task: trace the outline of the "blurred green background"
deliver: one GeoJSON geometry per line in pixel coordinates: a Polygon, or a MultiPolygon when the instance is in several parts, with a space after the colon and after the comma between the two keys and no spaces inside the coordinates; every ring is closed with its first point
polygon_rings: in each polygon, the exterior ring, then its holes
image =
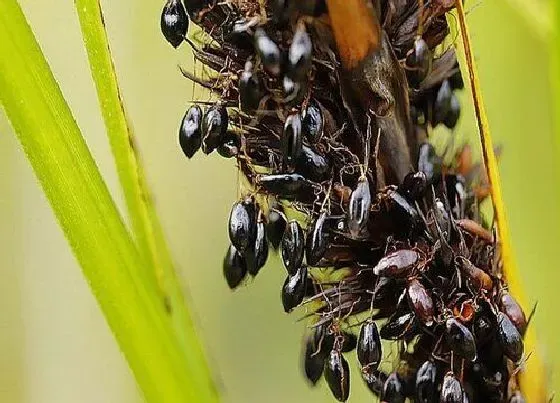
{"type": "MultiPolygon", "coordinates": [[[[227,244],[226,222],[231,204],[237,197],[237,177],[234,164],[215,155],[186,161],[178,147],[176,137],[178,125],[194,87],[180,75],[176,65],[193,65],[187,45],[174,52],[159,34],[159,17],[163,1],[103,1],[111,44],[124,98],[163,225],[185,286],[225,402],[332,402],[326,387],[309,389],[300,374],[299,357],[303,323],[296,323],[297,315],[284,315],[279,296],[284,273],[275,257],[250,286],[231,293],[221,276],[221,260],[227,244]]],[[[0,402],[136,402],[142,400],[133,379],[88,288],[5,117],[0,113],[0,402]]],[[[559,195],[548,67],[549,63],[547,28],[525,10],[546,10],[546,0],[525,1],[521,10],[517,0],[498,0],[470,2],[466,6],[494,141],[504,146],[500,166],[515,251],[530,303],[539,302],[535,323],[552,388],[560,391],[560,376],[556,368],[560,360],[558,298],[560,279],[556,249],[560,238],[559,195]]],[[[80,126],[117,201],[123,206],[72,1],[22,0],[20,1],[80,126]]],[[[465,107],[458,134],[467,139],[475,134],[472,109],[465,107]]],[[[356,379],[353,383],[350,401],[372,401],[365,387],[356,379]]]]}

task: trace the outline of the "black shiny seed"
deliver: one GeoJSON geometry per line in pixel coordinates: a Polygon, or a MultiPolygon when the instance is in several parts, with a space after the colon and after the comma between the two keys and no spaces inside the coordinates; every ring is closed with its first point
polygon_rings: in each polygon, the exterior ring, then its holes
{"type": "Polygon", "coordinates": [[[477,357],[475,341],[474,337],[470,330],[454,318],[448,318],[446,321],[446,330],[445,337],[449,346],[455,353],[468,360],[475,361],[476,357],[477,357]]]}
{"type": "Polygon", "coordinates": [[[404,403],[406,395],[405,394],[405,390],[403,382],[399,375],[395,372],[392,372],[388,377],[384,384],[381,397],[381,400],[388,403],[404,403]]]}
{"type": "Polygon", "coordinates": [[[297,269],[293,275],[288,275],[284,283],[282,291],[282,301],[285,313],[292,311],[296,307],[302,303],[305,296],[307,281],[307,268],[303,266],[297,269]]]}
{"type": "Polygon", "coordinates": [[[292,106],[299,105],[303,100],[305,96],[306,92],[306,88],[305,81],[295,81],[291,78],[287,76],[284,76],[282,84],[283,85],[284,101],[288,106],[292,106]]]}
{"type": "Polygon", "coordinates": [[[382,339],[391,340],[396,340],[401,338],[408,332],[413,329],[415,316],[412,312],[410,312],[403,314],[398,314],[396,313],[388,319],[388,321],[381,327],[380,331],[380,335],[382,339]]]}
{"type": "Polygon", "coordinates": [[[301,154],[302,150],[302,141],[301,118],[299,113],[288,115],[285,122],[282,137],[282,151],[285,163],[289,166],[293,166],[301,154]]]}
{"type": "Polygon", "coordinates": [[[306,242],[306,247],[305,251],[306,261],[308,265],[313,266],[317,264],[321,260],[325,253],[327,248],[327,243],[328,243],[324,229],[324,225],[327,213],[323,211],[320,216],[316,219],[310,227],[310,230],[307,235],[306,242]]]}
{"type": "Polygon", "coordinates": [[[450,102],[450,107],[448,112],[443,121],[444,125],[450,129],[454,129],[458,121],[460,116],[461,108],[459,100],[454,93],[450,102]]]}
{"type": "Polygon", "coordinates": [[[371,320],[369,320],[362,324],[358,339],[357,352],[358,360],[363,367],[367,367],[374,370],[378,368],[382,355],[382,351],[381,342],[376,323],[371,320]]]}
{"type": "Polygon", "coordinates": [[[206,154],[210,153],[224,141],[224,138],[227,132],[228,122],[228,114],[226,108],[220,105],[214,105],[207,109],[207,110],[202,121],[202,151],[206,154]]]}
{"type": "Polygon", "coordinates": [[[216,149],[219,155],[225,158],[231,158],[237,156],[239,153],[240,147],[241,145],[239,136],[233,132],[228,131],[223,139],[221,144],[216,149]]]}
{"type": "Polygon", "coordinates": [[[270,210],[267,219],[266,229],[267,235],[268,240],[274,249],[278,249],[280,245],[287,223],[283,215],[279,212],[274,210],[270,210]]]}
{"type": "Polygon", "coordinates": [[[296,162],[295,168],[297,172],[309,179],[317,182],[321,182],[328,179],[331,169],[330,163],[326,156],[320,155],[311,148],[303,144],[301,153],[296,162]]]}
{"type": "Polygon", "coordinates": [[[444,376],[440,397],[440,403],[464,403],[464,392],[462,386],[460,382],[454,375],[454,374],[449,372],[444,376]]]}
{"type": "Polygon", "coordinates": [[[435,148],[431,144],[426,142],[419,146],[418,159],[418,171],[423,172],[426,176],[427,180],[431,182],[432,181],[438,178],[441,172],[442,164],[441,158],[437,154],[435,148]]]}
{"type": "Polygon", "coordinates": [[[245,259],[241,255],[234,245],[230,245],[226,254],[223,261],[223,274],[227,282],[230,289],[236,288],[246,276],[247,270],[245,259]]]}
{"type": "Polygon", "coordinates": [[[185,9],[181,0],[168,0],[163,9],[160,22],[161,30],[166,40],[176,49],[182,42],[187,34],[189,22],[185,9]]]}
{"type": "Polygon", "coordinates": [[[450,84],[448,80],[444,80],[442,84],[437,93],[436,98],[434,102],[434,126],[439,123],[443,123],[451,107],[451,101],[453,97],[453,92],[451,88],[450,84]]]}
{"type": "Polygon", "coordinates": [[[363,177],[358,182],[356,189],[352,192],[348,208],[347,224],[351,235],[356,238],[366,226],[368,219],[371,206],[371,196],[369,184],[367,178],[363,177]]]}
{"type": "Polygon", "coordinates": [[[258,109],[263,94],[263,90],[259,79],[257,73],[253,72],[253,67],[251,62],[247,62],[244,70],[241,74],[238,85],[240,106],[241,110],[247,113],[252,113],[258,109]]]}
{"type": "Polygon", "coordinates": [[[293,220],[287,224],[281,243],[281,254],[284,265],[290,275],[294,275],[301,265],[303,260],[305,236],[303,230],[298,222],[293,220]]]}
{"type": "Polygon", "coordinates": [[[255,37],[255,48],[266,71],[275,76],[281,75],[281,52],[277,45],[266,33],[262,28],[258,28],[255,32],[254,39],[255,37]]]}
{"type": "Polygon", "coordinates": [[[402,183],[398,189],[399,193],[403,195],[407,200],[413,202],[423,197],[427,189],[427,178],[425,173],[421,171],[416,172],[411,172],[405,176],[402,183]]]}
{"type": "Polygon", "coordinates": [[[235,202],[231,210],[229,220],[229,237],[232,244],[242,253],[251,247],[253,247],[255,241],[257,229],[257,221],[255,203],[249,198],[244,201],[235,202]]]}
{"type": "Polygon", "coordinates": [[[325,364],[324,373],[325,378],[334,397],[339,401],[343,402],[348,399],[350,390],[350,373],[347,361],[339,351],[333,349],[330,353],[325,364]]]}
{"type": "Polygon", "coordinates": [[[415,402],[420,403],[431,403],[436,401],[437,387],[436,381],[437,369],[434,363],[428,360],[421,365],[416,374],[415,387],[415,402]]]}
{"type": "Polygon", "coordinates": [[[451,86],[454,90],[457,89],[462,89],[464,88],[464,84],[461,72],[458,63],[456,66],[456,71],[449,79],[451,86]]]}
{"type": "Polygon", "coordinates": [[[312,385],[315,385],[321,377],[325,363],[325,359],[326,355],[323,349],[320,349],[320,346],[315,343],[314,334],[310,334],[306,339],[304,350],[303,365],[306,378],[312,385]]]}
{"type": "Polygon", "coordinates": [[[193,157],[200,147],[202,139],[201,130],[201,124],[203,116],[203,113],[201,109],[198,105],[192,105],[186,112],[182,120],[179,132],[179,143],[183,152],[189,159],[193,157]]]}
{"type": "Polygon", "coordinates": [[[288,57],[287,74],[295,81],[302,81],[306,76],[311,66],[312,56],[313,49],[311,39],[305,28],[305,24],[299,24],[295,32],[292,43],[288,51],[288,57]]]}
{"type": "Polygon", "coordinates": [[[265,264],[268,258],[269,248],[266,236],[265,226],[264,222],[258,222],[257,226],[255,243],[253,248],[249,248],[246,252],[246,259],[248,272],[253,276],[256,276],[260,270],[265,264]]]}
{"type": "Polygon", "coordinates": [[[413,84],[417,85],[424,80],[431,70],[433,56],[425,40],[421,37],[417,37],[414,42],[413,48],[406,61],[408,76],[413,84]]]}
{"type": "Polygon", "coordinates": [[[498,330],[498,334],[505,353],[508,358],[514,362],[519,362],[523,355],[524,347],[522,338],[518,330],[508,317],[503,312],[498,312],[497,318],[498,330]]]}
{"type": "Polygon", "coordinates": [[[257,183],[267,191],[271,193],[287,199],[302,195],[308,195],[313,192],[314,187],[313,183],[309,181],[300,174],[295,173],[293,174],[284,174],[262,175],[257,178],[257,183]]]}
{"type": "Polygon", "coordinates": [[[363,367],[361,371],[363,379],[368,387],[373,393],[377,395],[381,395],[383,388],[387,378],[386,374],[380,371],[371,368],[363,367]]]}
{"type": "Polygon", "coordinates": [[[317,103],[312,100],[308,105],[303,114],[302,127],[303,134],[310,143],[315,143],[319,141],[323,135],[324,125],[323,113],[322,113],[321,109],[317,103]]]}

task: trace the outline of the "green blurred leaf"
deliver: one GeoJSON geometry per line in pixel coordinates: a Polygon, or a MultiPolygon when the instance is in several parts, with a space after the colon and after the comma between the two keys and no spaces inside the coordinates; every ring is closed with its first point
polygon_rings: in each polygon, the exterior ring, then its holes
{"type": "Polygon", "coordinates": [[[153,402],[173,402],[202,401],[207,395],[194,389],[191,375],[186,369],[184,355],[165,312],[156,284],[147,276],[146,263],[137,250],[121,218],[66,102],[17,1],[3,0],[0,14],[0,100],[42,187],[120,346],[147,400],[153,402]]]}

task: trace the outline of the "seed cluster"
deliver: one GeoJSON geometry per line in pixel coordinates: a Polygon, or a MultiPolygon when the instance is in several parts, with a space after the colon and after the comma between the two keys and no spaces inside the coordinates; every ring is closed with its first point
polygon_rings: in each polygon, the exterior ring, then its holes
{"type": "Polygon", "coordinates": [[[385,402],[404,402],[407,397],[418,402],[522,402],[514,371],[523,358],[523,339],[528,320],[502,279],[500,254],[488,224],[483,221],[478,206],[488,195],[488,185],[465,145],[456,155],[438,154],[428,140],[432,128],[441,124],[452,130],[460,117],[460,104],[453,90],[464,87],[453,48],[442,45],[449,31],[445,16],[453,1],[381,0],[372,9],[382,23],[380,49],[353,71],[343,69],[332,32],[325,2],[318,0],[232,0],[221,2],[199,0],[167,0],[161,18],[161,30],[173,48],[188,40],[196,59],[219,74],[203,78],[184,70],[182,74],[218,95],[220,99],[203,110],[196,101],[186,112],[179,129],[179,144],[189,159],[200,149],[207,155],[215,150],[225,158],[234,158],[247,184],[246,195],[232,206],[228,225],[230,244],[222,266],[229,288],[237,288],[248,274],[255,277],[268,260],[269,248],[279,249],[287,274],[280,295],[286,313],[302,306],[311,320],[302,355],[304,374],[312,385],[323,376],[337,401],[346,401],[350,393],[349,365],[345,353],[356,350],[357,363],[369,388],[385,402]],[[210,40],[196,45],[186,37],[190,20],[200,26],[210,40]],[[389,365],[382,339],[396,341],[400,362],[389,365]],[[295,211],[299,219],[287,218],[295,211]]]}

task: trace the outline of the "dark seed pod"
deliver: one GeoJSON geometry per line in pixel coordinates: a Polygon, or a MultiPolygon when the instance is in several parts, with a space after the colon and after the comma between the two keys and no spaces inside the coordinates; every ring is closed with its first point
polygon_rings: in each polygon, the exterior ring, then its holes
{"type": "Polygon", "coordinates": [[[166,40],[176,49],[182,42],[187,34],[189,22],[185,9],[181,0],[168,0],[163,9],[160,22],[161,30],[166,40]]]}
{"type": "Polygon", "coordinates": [[[369,367],[363,367],[361,373],[362,373],[362,377],[368,387],[373,393],[377,395],[381,395],[383,388],[387,378],[387,375],[384,373],[369,367]]]}
{"type": "Polygon", "coordinates": [[[302,303],[305,295],[307,280],[307,268],[303,266],[296,270],[294,274],[287,277],[283,286],[282,293],[282,301],[284,309],[286,313],[291,312],[294,308],[302,303]]]}
{"type": "Polygon", "coordinates": [[[326,235],[324,231],[324,225],[327,213],[323,211],[320,216],[315,221],[310,228],[312,230],[307,234],[306,243],[306,250],[305,248],[306,261],[308,265],[313,266],[317,264],[321,260],[325,253],[327,248],[327,242],[326,235]]]}
{"type": "Polygon", "coordinates": [[[409,312],[404,314],[395,314],[389,318],[387,322],[381,327],[380,331],[380,335],[382,339],[391,340],[397,340],[401,338],[406,334],[411,331],[414,327],[414,322],[415,316],[413,312],[409,312]]]}
{"type": "Polygon", "coordinates": [[[366,227],[369,216],[371,205],[371,196],[369,184],[367,178],[362,177],[358,182],[356,189],[352,192],[348,208],[348,212],[347,223],[350,234],[354,237],[358,237],[359,233],[366,227]]]}
{"type": "Polygon", "coordinates": [[[241,255],[234,245],[230,245],[228,250],[224,258],[223,263],[223,274],[227,282],[230,289],[236,288],[246,276],[247,270],[245,259],[241,255]]]}
{"type": "Polygon", "coordinates": [[[435,148],[431,144],[426,142],[419,146],[418,159],[418,171],[423,172],[426,176],[427,180],[430,182],[438,178],[441,172],[442,164],[442,160],[437,154],[435,148]]]}
{"type": "Polygon", "coordinates": [[[434,363],[428,360],[423,363],[416,373],[415,388],[415,402],[420,403],[431,403],[436,401],[437,387],[436,381],[437,369],[434,363]]]}
{"type": "Polygon", "coordinates": [[[407,288],[407,295],[409,304],[416,314],[416,315],[423,324],[430,327],[434,321],[434,304],[431,296],[425,287],[416,279],[413,279],[409,281],[407,288]]]}
{"type": "Polygon", "coordinates": [[[376,370],[378,367],[382,357],[382,351],[381,342],[377,326],[373,320],[367,320],[361,327],[358,339],[357,352],[358,360],[363,367],[367,367],[370,369],[376,370]]]}
{"type": "Polygon", "coordinates": [[[253,247],[255,241],[257,229],[256,210],[253,200],[249,198],[244,201],[239,201],[234,204],[230,213],[229,222],[229,237],[232,244],[243,254],[249,247],[253,247]]]}
{"type": "Polygon", "coordinates": [[[449,110],[443,121],[445,126],[450,129],[454,129],[459,119],[461,110],[460,102],[454,93],[451,98],[449,110]]]}
{"type": "Polygon", "coordinates": [[[282,138],[282,151],[285,163],[289,166],[293,166],[300,155],[302,151],[302,141],[301,118],[299,112],[288,116],[285,121],[282,138]]]}
{"type": "Polygon", "coordinates": [[[207,110],[202,121],[202,150],[205,154],[209,154],[224,141],[224,137],[226,136],[228,124],[228,114],[226,108],[220,105],[214,105],[207,109],[207,110]]]}
{"type": "Polygon", "coordinates": [[[426,78],[432,68],[432,62],[433,56],[425,40],[421,37],[417,37],[414,42],[413,48],[412,49],[406,60],[406,64],[409,69],[408,72],[408,76],[411,80],[413,84],[417,85],[426,78]]]}
{"type": "Polygon", "coordinates": [[[270,243],[274,249],[278,249],[280,245],[287,223],[283,215],[277,211],[271,210],[268,215],[266,227],[267,237],[270,243]]]}
{"type": "Polygon", "coordinates": [[[404,403],[406,398],[405,391],[404,383],[400,377],[396,372],[392,372],[388,377],[383,387],[381,398],[382,402],[393,403],[404,403]]]}
{"type": "Polygon", "coordinates": [[[265,265],[268,257],[268,244],[266,236],[265,225],[263,222],[258,222],[257,226],[255,243],[253,248],[249,248],[246,252],[246,259],[248,272],[253,276],[256,276],[261,268],[265,265]]]}
{"type": "Polygon", "coordinates": [[[324,121],[323,114],[320,108],[316,102],[311,101],[308,105],[304,112],[302,123],[302,129],[303,133],[306,138],[310,143],[314,143],[318,142],[321,138],[323,134],[324,126],[324,121]]]}
{"type": "Polygon", "coordinates": [[[257,182],[262,188],[271,193],[287,199],[292,198],[301,194],[308,194],[313,191],[314,187],[312,182],[308,181],[306,178],[299,174],[293,173],[295,174],[284,174],[262,175],[258,177],[257,182]]]}
{"type": "Polygon", "coordinates": [[[387,193],[387,198],[390,202],[390,209],[393,213],[395,217],[395,224],[397,224],[399,231],[405,232],[415,227],[419,219],[418,213],[415,207],[410,203],[399,193],[393,190],[389,190],[387,193]]]}
{"type": "Polygon", "coordinates": [[[334,349],[330,353],[325,364],[324,373],[325,378],[334,397],[339,401],[343,402],[347,400],[349,396],[350,378],[349,366],[346,360],[340,352],[334,349]]]}
{"type": "Polygon", "coordinates": [[[449,372],[444,376],[440,397],[440,403],[464,403],[464,393],[463,388],[460,382],[453,373],[449,372]]]}
{"type": "Polygon", "coordinates": [[[345,353],[349,352],[353,350],[357,347],[357,338],[353,333],[347,332],[342,332],[341,337],[342,337],[341,352],[345,353]]]}
{"type": "Polygon", "coordinates": [[[501,311],[508,317],[518,330],[520,334],[524,335],[527,325],[527,320],[522,308],[514,298],[507,291],[503,292],[500,300],[501,304],[501,311]]]}
{"type": "Polygon", "coordinates": [[[524,346],[522,338],[515,326],[507,316],[503,312],[498,312],[497,318],[498,328],[498,334],[506,356],[511,360],[516,363],[520,361],[523,355],[524,346]]]}
{"type": "Polygon", "coordinates": [[[427,178],[425,173],[421,171],[416,172],[411,172],[404,177],[402,184],[398,187],[398,192],[405,197],[408,201],[413,202],[423,197],[427,189],[427,178]]]}
{"type": "Polygon", "coordinates": [[[323,373],[323,369],[325,364],[325,359],[326,355],[322,349],[314,343],[314,335],[312,334],[306,338],[304,354],[303,361],[304,372],[307,380],[313,385],[317,383],[323,373]]]}
{"type": "Polygon", "coordinates": [[[284,99],[284,103],[289,106],[293,106],[298,105],[302,102],[306,94],[306,88],[305,81],[296,81],[291,78],[287,76],[284,76],[282,84],[283,86],[284,99]]]}
{"type": "Polygon", "coordinates": [[[444,121],[450,110],[451,106],[451,101],[453,97],[453,92],[451,88],[450,84],[448,80],[444,80],[442,84],[437,93],[436,98],[434,102],[434,119],[433,124],[434,126],[444,121]]]}
{"type": "Polygon", "coordinates": [[[239,101],[241,110],[247,113],[254,113],[258,108],[263,94],[263,90],[259,79],[257,73],[253,72],[253,67],[252,63],[248,61],[245,65],[244,71],[240,75],[238,86],[239,94],[239,101]]]}
{"type": "Polygon", "coordinates": [[[302,144],[302,151],[296,162],[295,167],[296,171],[312,181],[320,182],[327,179],[331,168],[327,158],[315,152],[312,148],[302,144]]]}
{"type": "Polygon", "coordinates": [[[231,158],[237,156],[241,147],[240,140],[239,136],[232,132],[227,132],[223,141],[216,149],[219,155],[225,158],[231,158]]]}
{"type": "Polygon", "coordinates": [[[201,130],[201,122],[203,117],[203,113],[201,109],[198,105],[192,105],[186,112],[182,120],[179,132],[179,143],[183,152],[189,159],[193,157],[200,147],[202,139],[201,130]]]}
{"type": "Polygon", "coordinates": [[[377,265],[373,269],[374,274],[378,276],[400,278],[407,277],[420,259],[419,253],[414,250],[402,249],[391,253],[380,259],[377,265]]]}
{"type": "Polygon", "coordinates": [[[297,221],[293,220],[287,224],[281,243],[281,254],[284,265],[290,275],[295,275],[301,265],[303,260],[305,236],[300,224],[297,221]]]}
{"type": "Polygon", "coordinates": [[[261,28],[258,28],[255,32],[254,39],[255,37],[255,48],[260,59],[266,71],[275,76],[279,76],[281,72],[281,55],[280,50],[275,42],[269,38],[265,31],[261,28]]]}
{"type": "Polygon", "coordinates": [[[474,337],[470,330],[453,317],[446,319],[446,330],[445,337],[449,346],[455,353],[468,360],[475,361],[477,356],[475,341],[474,337]]]}
{"type": "Polygon", "coordinates": [[[287,74],[295,81],[302,81],[306,76],[311,66],[312,56],[313,49],[311,39],[305,28],[305,24],[299,24],[294,34],[293,40],[288,51],[288,59],[287,74]]]}
{"type": "Polygon", "coordinates": [[[460,69],[458,65],[456,65],[456,71],[449,79],[451,86],[453,90],[459,89],[463,89],[464,87],[464,83],[460,69]]]}

